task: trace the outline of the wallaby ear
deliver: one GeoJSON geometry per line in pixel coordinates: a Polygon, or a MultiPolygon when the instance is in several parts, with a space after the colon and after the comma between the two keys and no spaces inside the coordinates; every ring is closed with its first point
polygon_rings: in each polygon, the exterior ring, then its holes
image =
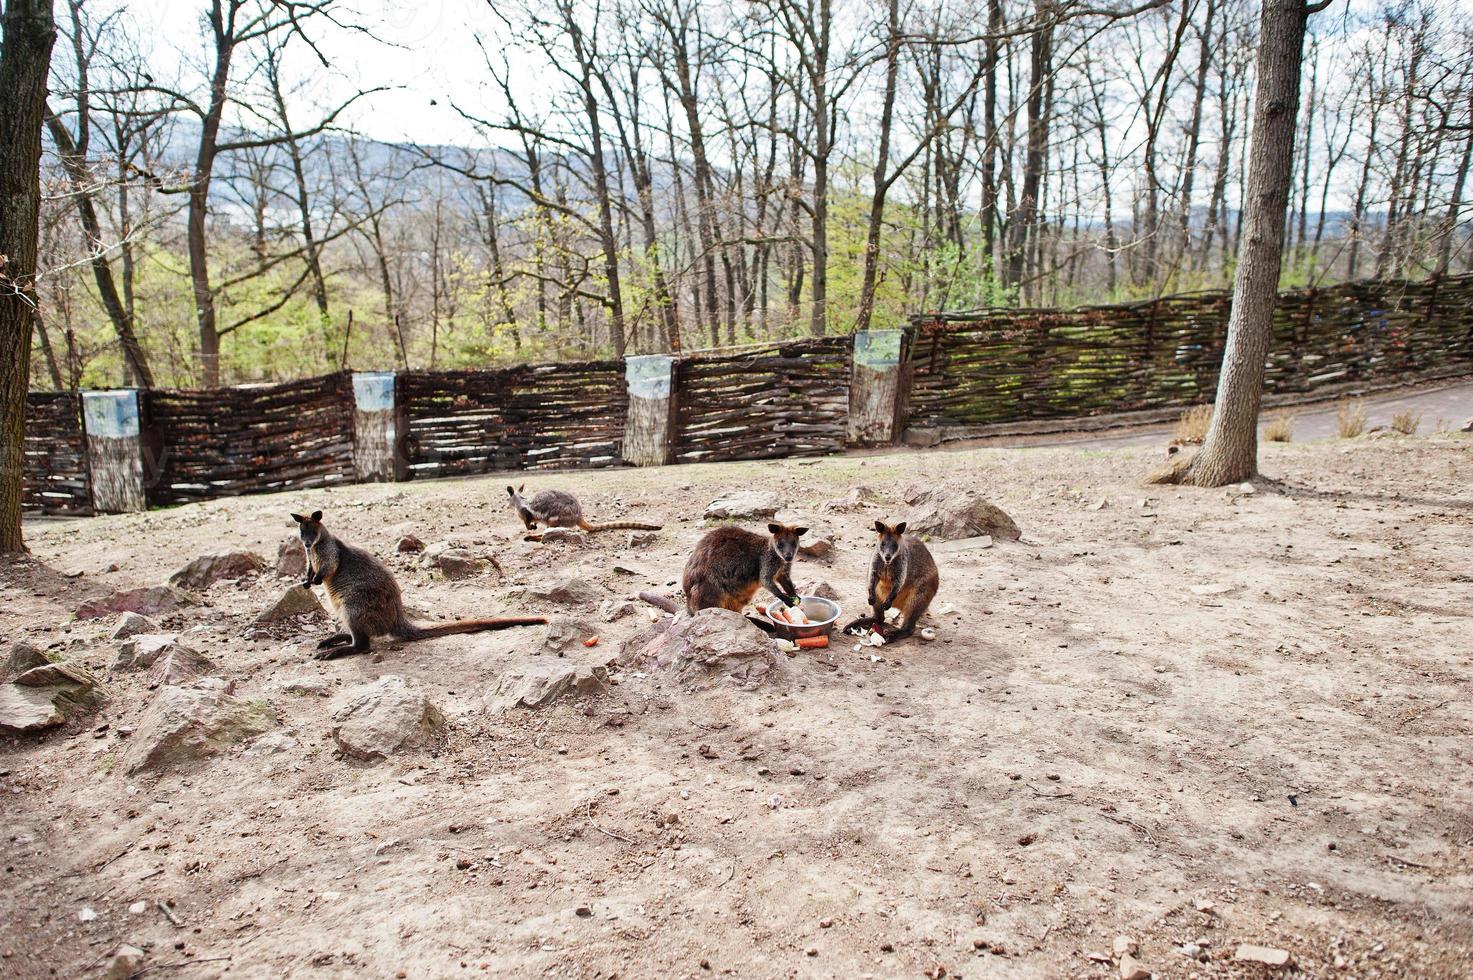
{"type": "Polygon", "coordinates": [[[907,526],[907,522],[902,521],[896,525],[894,530],[897,535],[903,535],[907,526]]]}
{"type": "Polygon", "coordinates": [[[888,532],[888,528],[881,520],[876,520],[874,523],[874,528],[878,533],[883,535],[888,532]]]}
{"type": "Polygon", "coordinates": [[[525,483],[523,483],[518,486],[518,493],[525,492],[525,483]]]}
{"type": "Polygon", "coordinates": [[[301,514],[291,513],[293,514],[289,514],[294,521],[299,524],[305,523],[306,519],[301,514]]]}
{"type": "Polygon", "coordinates": [[[323,512],[319,510],[313,512],[310,518],[311,522],[320,522],[323,516],[323,512]]]}
{"type": "Polygon", "coordinates": [[[509,495],[514,497],[516,494],[516,490],[512,486],[508,485],[506,489],[509,495]]]}
{"type": "Polygon", "coordinates": [[[781,524],[773,522],[768,524],[769,533],[776,535],[780,533],[784,528],[781,524]]]}
{"type": "Polygon", "coordinates": [[[805,527],[796,527],[792,529],[796,537],[800,537],[808,531],[809,529],[805,527]]]}

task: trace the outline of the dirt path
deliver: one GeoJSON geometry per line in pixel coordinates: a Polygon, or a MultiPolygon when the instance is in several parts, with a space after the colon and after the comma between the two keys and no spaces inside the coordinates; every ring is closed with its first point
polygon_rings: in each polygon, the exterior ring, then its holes
{"type": "MultiPolygon", "coordinates": [[[[1262,464],[1282,492],[1139,487],[1156,450],[988,449],[530,477],[528,488],[571,487],[597,519],[654,517],[667,525],[652,544],[631,550],[616,532],[583,547],[521,543],[499,478],[371,486],[231,500],[33,528],[35,562],[2,570],[0,630],[103,672],[113,657],[109,621],[70,620],[83,597],[156,582],[195,555],[236,547],[274,556],[292,510],[323,509],[332,528],[393,562],[411,605],[435,618],[512,610],[511,584],[579,575],[605,600],[670,586],[703,526],[704,504],[735,486],[773,489],[835,530],[832,562],[804,562],[795,579],[826,579],[857,612],[875,517],[897,518],[911,486],[976,487],[1017,518],[1025,543],[942,556],[938,641],[794,658],[760,689],[677,684],[661,674],[617,670],[606,695],[486,716],[481,703],[505,669],[540,643],[539,631],[445,638],[327,663],[307,659],[315,633],[249,640],[245,626],[286,584],[271,573],[210,588],[204,605],[170,617],[239,690],[279,712],[294,743],[274,755],[231,748],[183,771],[124,775],[125,731],[155,696],[136,673],[108,677],[112,698],[97,716],[39,739],[0,740],[5,885],[0,900],[0,974],[21,977],[94,976],[119,941],[143,947],[151,977],[686,976],[1115,976],[1114,937],[1138,940],[1140,963],[1158,977],[1265,976],[1264,968],[1231,962],[1239,942],[1288,949],[1306,975],[1467,977],[1473,958],[1473,614],[1473,441],[1460,435],[1267,445],[1262,464]],[[417,682],[452,720],[445,744],[369,765],[340,758],[329,735],[332,699],[282,691],[285,679],[319,678],[331,695],[389,672],[417,682]],[[408,532],[496,554],[505,574],[447,583],[393,550],[408,532]],[[861,484],[883,502],[847,513],[823,507],[861,484]]],[[[603,636],[594,657],[643,629],[643,614],[604,624],[592,602],[574,610],[603,636]]]]}

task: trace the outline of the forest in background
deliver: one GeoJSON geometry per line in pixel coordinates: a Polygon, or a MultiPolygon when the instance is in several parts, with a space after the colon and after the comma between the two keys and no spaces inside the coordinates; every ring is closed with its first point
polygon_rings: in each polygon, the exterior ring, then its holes
{"type": "MultiPolygon", "coordinates": [[[[1109,302],[1229,285],[1237,253],[1258,5],[1246,0],[1176,0],[1096,6],[1076,2],[759,0],[732,6],[681,0],[519,0],[480,7],[476,21],[483,99],[449,106],[476,136],[456,146],[374,141],[355,127],[379,90],[368,85],[335,102],[321,97],[334,32],[364,32],[349,3],[198,0],[200,46],[187,57],[166,51],[126,5],[62,0],[47,125],[34,387],[197,386],[308,376],[337,369],[475,367],[686,349],[899,325],[920,310],[1109,302]]],[[[1463,200],[1473,144],[1473,35],[1457,3],[1408,0],[1331,7],[1310,19],[1283,284],[1427,275],[1473,267],[1463,200]]]]}

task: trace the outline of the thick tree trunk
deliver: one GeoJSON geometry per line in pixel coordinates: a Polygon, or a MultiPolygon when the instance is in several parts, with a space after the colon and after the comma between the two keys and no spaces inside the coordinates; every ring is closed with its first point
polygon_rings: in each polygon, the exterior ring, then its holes
{"type": "Polygon", "coordinates": [[[886,197],[891,181],[889,173],[889,156],[901,43],[898,0],[889,0],[885,83],[877,155],[873,176],[873,193],[868,221],[862,284],[854,331],[869,330],[876,294],[880,240],[886,197]]]}
{"type": "Polygon", "coordinates": [[[1241,481],[1256,475],[1257,425],[1281,264],[1287,202],[1290,194],[1303,45],[1308,12],[1302,0],[1263,0],[1257,80],[1244,206],[1245,239],[1236,271],[1227,340],[1211,424],[1200,452],[1153,475],[1149,481],[1211,487],[1241,481]]]}
{"type": "Polygon", "coordinates": [[[24,552],[21,515],[26,400],[29,384],[31,341],[38,294],[35,285],[40,200],[39,169],[50,57],[56,34],[51,0],[7,0],[0,28],[0,152],[0,554],[24,552]]]}

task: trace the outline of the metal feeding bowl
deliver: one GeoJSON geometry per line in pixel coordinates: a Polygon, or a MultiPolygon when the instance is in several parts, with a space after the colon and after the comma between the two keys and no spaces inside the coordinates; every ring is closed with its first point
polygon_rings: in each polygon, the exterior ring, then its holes
{"type": "Polygon", "coordinates": [[[773,599],[768,603],[758,607],[763,618],[773,625],[775,635],[792,640],[809,637],[831,634],[841,613],[841,608],[837,603],[822,597],[807,595],[800,595],[800,607],[810,620],[810,624],[805,626],[796,626],[773,618],[768,611],[768,606],[779,607],[783,604],[780,599],[773,599]]]}

